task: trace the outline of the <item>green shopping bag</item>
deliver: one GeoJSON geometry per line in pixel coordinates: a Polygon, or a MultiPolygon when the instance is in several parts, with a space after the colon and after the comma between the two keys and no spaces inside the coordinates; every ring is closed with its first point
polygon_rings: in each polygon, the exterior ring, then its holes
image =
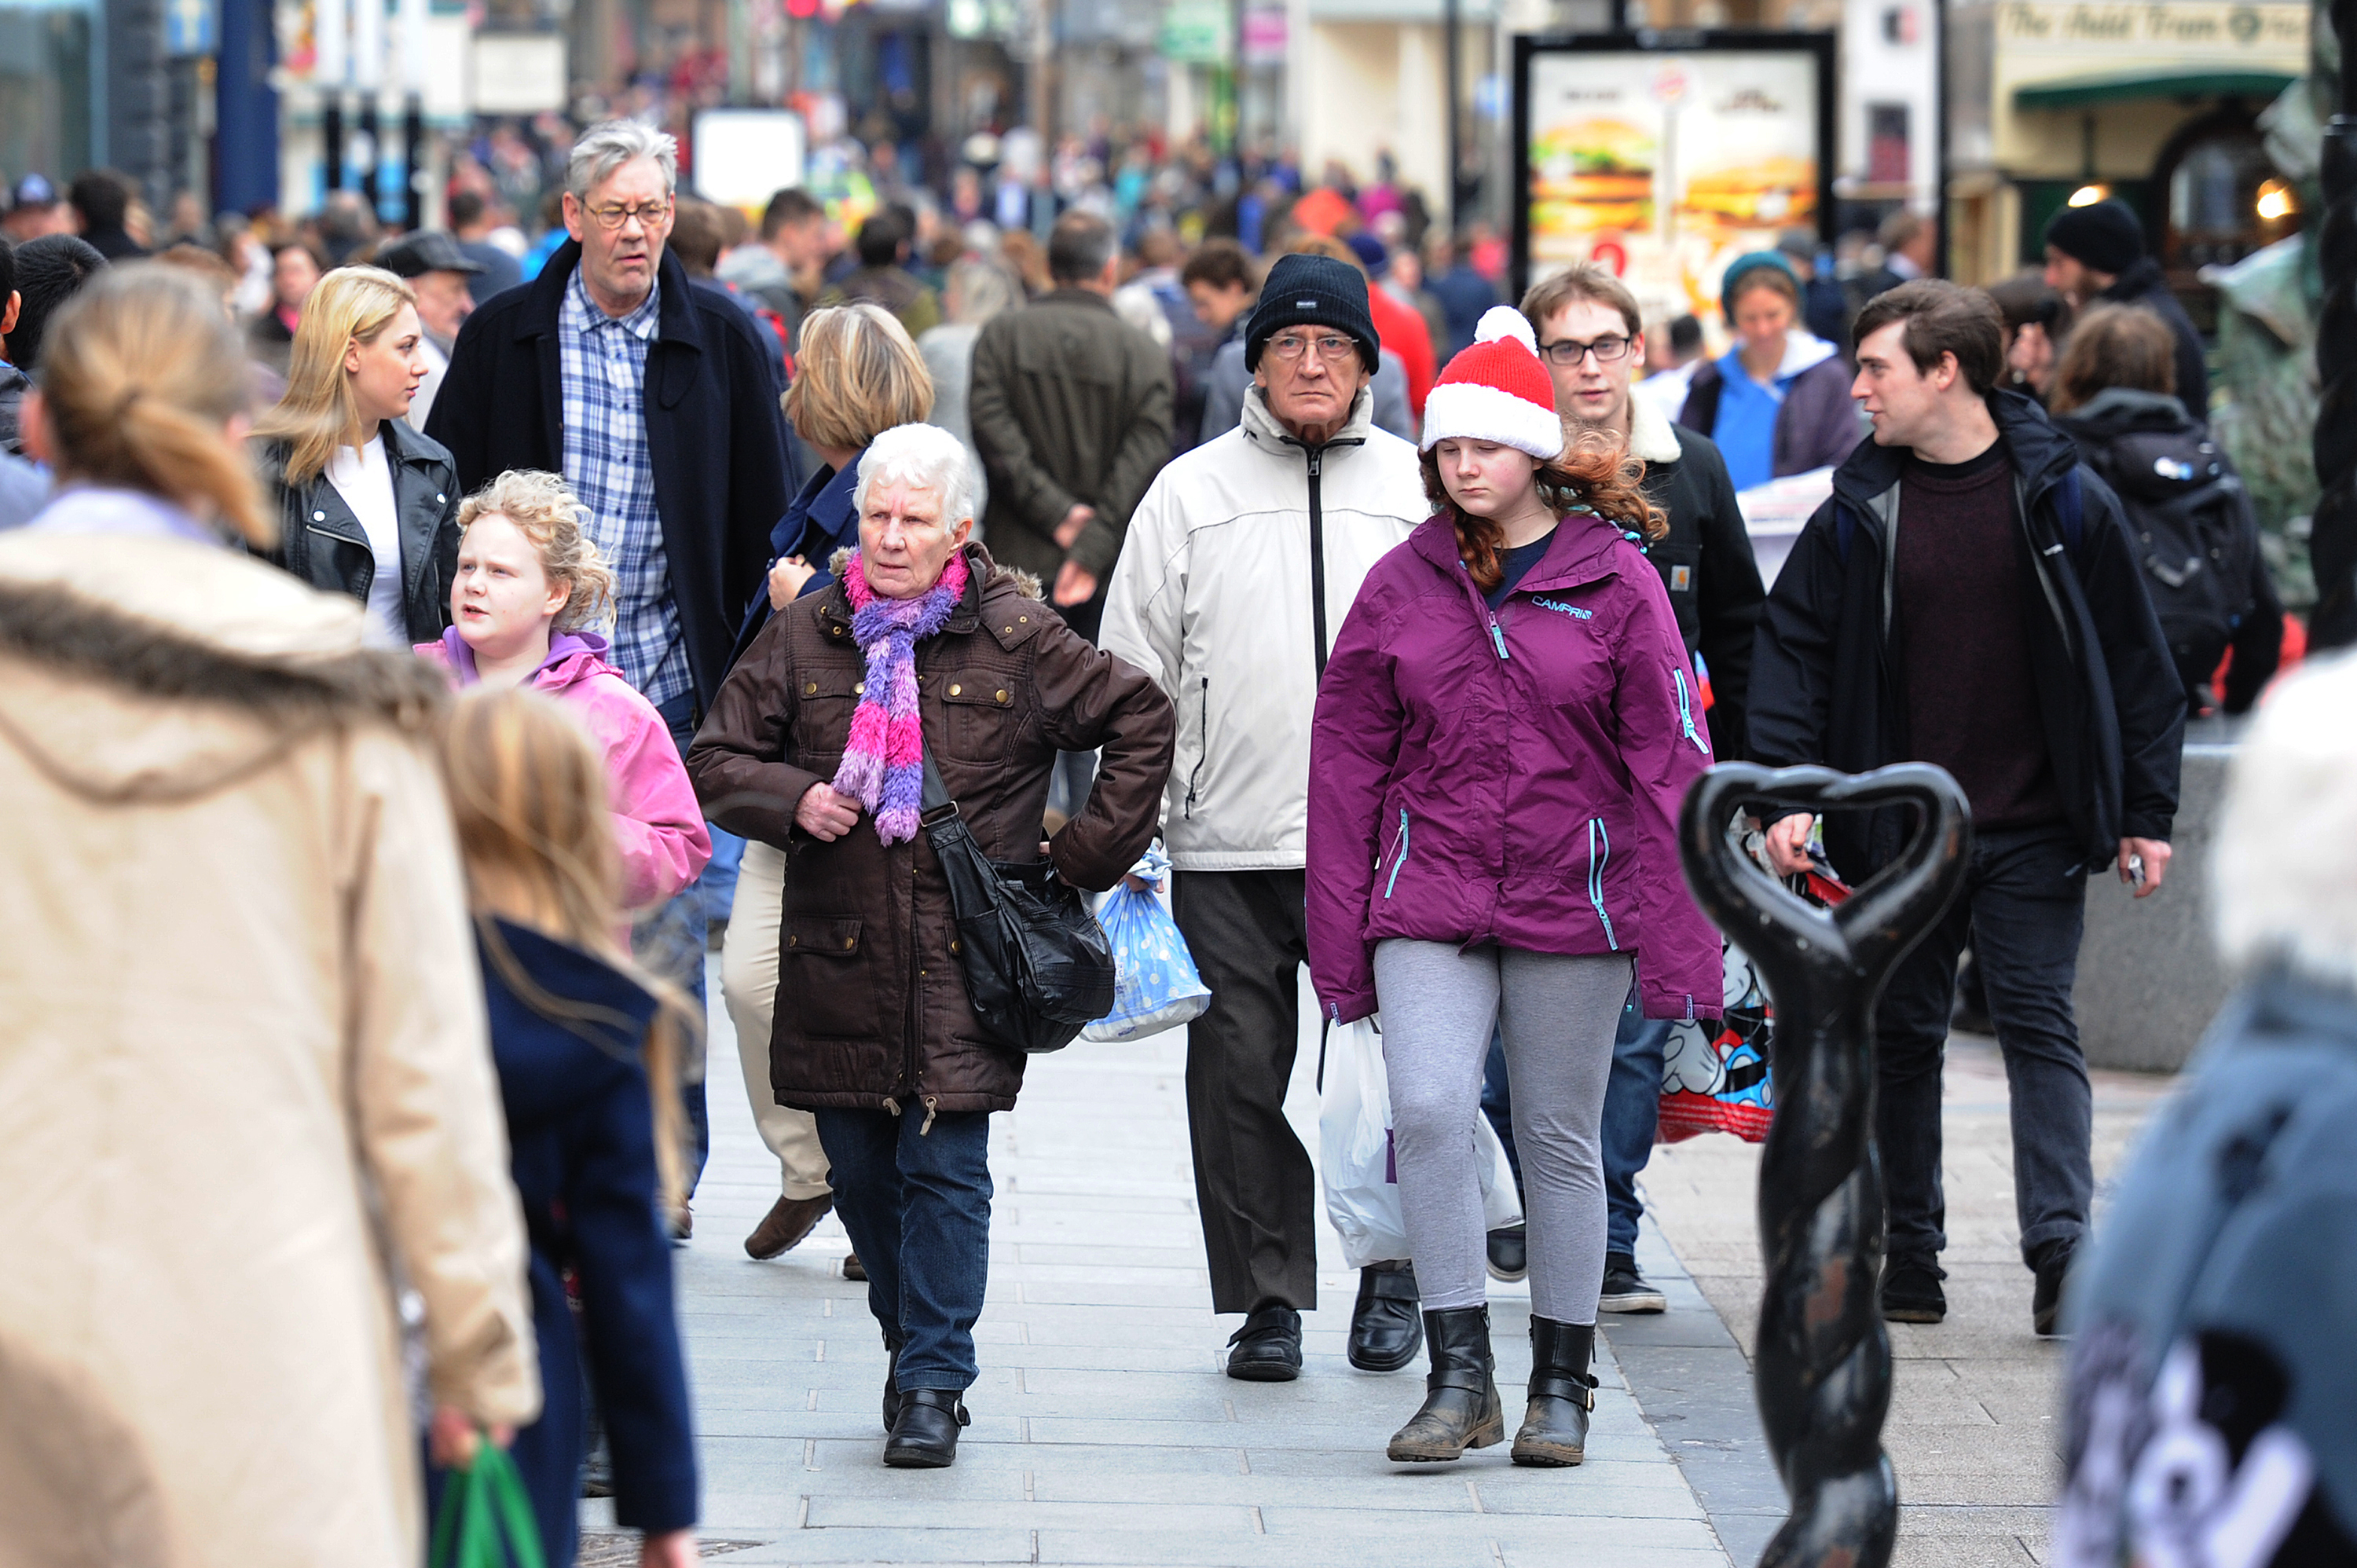
{"type": "Polygon", "coordinates": [[[428,1568],[546,1568],[531,1504],[511,1455],[486,1439],[479,1442],[474,1459],[466,1470],[454,1472],[446,1487],[433,1530],[428,1568]]]}

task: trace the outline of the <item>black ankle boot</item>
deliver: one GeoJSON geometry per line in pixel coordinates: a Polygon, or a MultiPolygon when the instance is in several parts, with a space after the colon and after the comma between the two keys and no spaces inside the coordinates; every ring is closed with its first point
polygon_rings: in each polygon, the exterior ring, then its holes
{"type": "Polygon", "coordinates": [[[960,1429],[970,1423],[970,1416],[957,1391],[920,1389],[901,1392],[897,1415],[885,1448],[883,1463],[891,1467],[947,1467],[954,1462],[960,1429]]]}
{"type": "Polygon", "coordinates": [[[1387,1457],[1399,1462],[1455,1461],[1468,1449],[1490,1446],[1503,1440],[1502,1411],[1494,1380],[1487,1307],[1482,1306],[1425,1312],[1424,1319],[1432,1368],[1427,1377],[1427,1396],[1416,1415],[1390,1440],[1387,1457]]]}
{"type": "Polygon", "coordinates": [[[883,1388],[881,1408],[884,1427],[888,1435],[896,1423],[901,1397],[897,1388],[897,1360],[901,1348],[888,1344],[888,1364],[883,1388]]]}
{"type": "Polygon", "coordinates": [[[1525,1419],[1515,1438],[1511,1455],[1516,1465],[1552,1467],[1581,1465],[1593,1407],[1596,1380],[1589,1371],[1594,1327],[1554,1321],[1534,1316],[1531,1320],[1533,1363],[1525,1419]]]}

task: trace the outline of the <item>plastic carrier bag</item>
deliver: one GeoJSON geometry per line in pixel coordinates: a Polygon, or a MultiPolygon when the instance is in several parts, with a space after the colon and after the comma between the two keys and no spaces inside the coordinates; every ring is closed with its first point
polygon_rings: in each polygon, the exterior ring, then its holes
{"type": "Polygon", "coordinates": [[[433,1529],[428,1557],[429,1568],[543,1568],[545,1561],[529,1498],[511,1456],[485,1439],[479,1442],[475,1457],[466,1469],[448,1476],[433,1529]]]}
{"type": "MultiPolygon", "coordinates": [[[[1346,1266],[1355,1269],[1411,1257],[1401,1205],[1379,1019],[1368,1019],[1329,1029],[1322,1053],[1319,1161],[1329,1219],[1342,1240],[1346,1266]]],[[[1477,1107],[1471,1127],[1487,1230],[1505,1229],[1523,1223],[1523,1213],[1501,1142],[1477,1107]]]]}
{"type": "MultiPolygon", "coordinates": [[[[1711,1132],[1726,1132],[1749,1143],[1764,1142],[1773,1116],[1772,1053],[1773,1005],[1749,957],[1730,942],[1724,944],[1723,1017],[1718,1023],[1684,1022],[1674,1025],[1664,1047],[1664,1067],[1656,1141],[1667,1144],[1711,1132]]],[[[1785,881],[1799,897],[1821,908],[1835,908],[1850,892],[1821,860],[1817,868],[1785,881]]],[[[1762,856],[1760,835],[1755,832],[1743,841],[1755,856],[1762,856]]]]}
{"type": "Polygon", "coordinates": [[[1157,843],[1148,849],[1128,874],[1155,885],[1156,891],[1134,890],[1125,883],[1114,887],[1101,900],[1095,914],[1112,946],[1115,962],[1115,999],[1111,1012],[1083,1028],[1082,1036],[1092,1041],[1130,1041],[1189,1023],[1206,1010],[1211,1001],[1183,938],[1158,892],[1169,874],[1169,861],[1157,843]]]}

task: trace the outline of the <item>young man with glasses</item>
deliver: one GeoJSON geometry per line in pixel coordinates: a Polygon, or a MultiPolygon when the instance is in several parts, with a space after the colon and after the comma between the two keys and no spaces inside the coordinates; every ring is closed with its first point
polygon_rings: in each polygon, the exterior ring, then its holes
{"type": "MultiPolygon", "coordinates": [[[[588,526],[617,575],[610,658],[663,717],[682,757],[721,682],[745,607],[766,585],[770,531],[791,498],[774,364],[748,314],[716,286],[693,283],[665,246],[673,223],[677,160],[674,138],[632,121],[609,121],[585,133],[571,153],[562,208],[569,238],[533,281],[497,296],[464,321],[426,430],[450,450],[467,491],[511,468],[561,472],[588,512],[588,526]]],[[[701,998],[704,939],[696,888],[641,924],[660,924],[660,956],[640,940],[640,959],[701,998]]],[[[692,1065],[688,1111],[701,1135],[701,1060],[692,1065]]]]}
{"type": "MultiPolygon", "coordinates": [[[[1641,317],[1632,293],[1609,272],[1588,263],[1535,285],[1521,302],[1555,387],[1555,404],[1569,436],[1602,438],[1644,465],[1643,491],[1669,517],[1668,535],[1644,547],[1665,586],[1689,653],[1706,675],[1713,755],[1725,760],[1742,757],[1752,642],[1765,594],[1725,462],[1709,438],[1672,424],[1649,399],[1632,395],[1631,380],[1646,360],[1641,317]]],[[[1645,1020],[1632,1000],[1622,1017],[1606,1095],[1602,1133],[1608,1217],[1606,1278],[1598,1307],[1609,1312],[1652,1313],[1665,1310],[1665,1297],[1642,1278],[1634,1256],[1641,1208],[1634,1183],[1649,1159],[1656,1128],[1669,1023],[1645,1020]]],[[[1501,1137],[1511,1144],[1510,1101],[1501,1052],[1493,1048],[1483,1100],[1501,1137]]],[[[1491,1267],[1501,1275],[1519,1278],[1523,1248],[1520,1233],[1500,1232],[1491,1238],[1491,1267]]]]}
{"type": "MultiPolygon", "coordinates": [[[[1360,270],[1328,256],[1286,254],[1272,265],[1243,338],[1252,378],[1238,426],[1170,461],[1136,508],[1109,587],[1101,645],[1152,674],[1179,710],[1179,746],[1165,800],[1164,837],[1174,865],[1174,914],[1213,999],[1189,1030],[1187,1091],[1194,1169],[1216,1313],[1247,1315],[1232,1341],[1227,1374],[1248,1380],[1290,1380],[1302,1369],[1300,1312],[1317,1307],[1315,1168],[1282,1110],[1299,1040],[1298,969],[1307,960],[1305,873],[1310,725],[1327,656],[1368,570],[1429,513],[1415,448],[1372,421],[1379,345],[1360,270]]],[[[1412,1362],[1423,1338],[1414,1273],[1401,1261],[1363,1270],[1348,1351],[1360,1369],[1394,1371],[1412,1362]]]]}

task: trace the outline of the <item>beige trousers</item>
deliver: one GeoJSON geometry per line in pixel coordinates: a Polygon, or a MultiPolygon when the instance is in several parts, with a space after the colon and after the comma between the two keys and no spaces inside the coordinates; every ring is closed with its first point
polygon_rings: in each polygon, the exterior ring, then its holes
{"type": "Polygon", "coordinates": [[[830,1163],[821,1144],[812,1113],[777,1104],[770,1086],[770,1047],[780,971],[779,935],[785,860],[783,851],[759,841],[747,842],[722,953],[721,978],[726,1004],[735,1031],[747,1092],[761,1138],[781,1165],[782,1196],[791,1199],[810,1199],[828,1196],[830,1163]]]}

